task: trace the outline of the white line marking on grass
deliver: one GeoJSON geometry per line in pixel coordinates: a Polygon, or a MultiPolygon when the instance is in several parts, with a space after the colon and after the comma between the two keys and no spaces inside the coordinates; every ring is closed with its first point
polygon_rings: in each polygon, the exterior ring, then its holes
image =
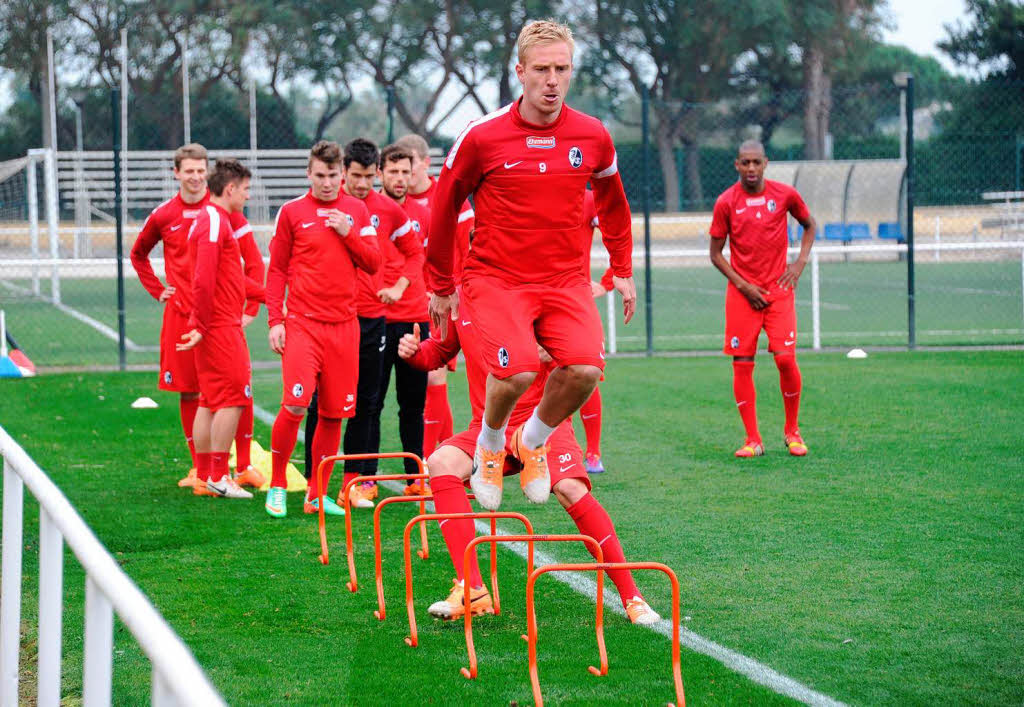
{"type": "MultiPolygon", "coordinates": [[[[24,295],[28,295],[35,299],[50,304],[63,313],[85,324],[111,340],[118,341],[118,332],[106,325],[73,308],[61,303],[55,303],[41,295],[37,297],[28,289],[0,279],[1,284],[9,290],[24,295]]],[[[126,337],[125,344],[127,350],[134,352],[158,350],[153,347],[141,347],[126,337]]]]}
{"type": "MultiPolygon", "coordinates": [[[[708,639],[680,626],[680,643],[693,651],[712,658],[730,669],[776,692],[809,705],[825,707],[843,707],[844,703],[838,701],[770,668],[766,665],[708,639]]],[[[567,573],[552,573],[553,579],[564,584],[592,601],[597,601],[597,582],[588,575],[567,573]]],[[[625,611],[619,600],[613,584],[608,579],[603,597],[606,610],[625,616],[625,611]]],[[[644,627],[671,639],[672,634],[671,618],[644,627]]],[[[535,567],[557,563],[557,559],[535,548],[534,555],[535,567]]],[[[527,555],[527,543],[502,543],[503,547],[525,560],[527,555]]],[[[254,404],[254,416],[270,426],[276,417],[264,408],[254,404]]],[[[383,481],[379,484],[400,495],[405,487],[399,482],[383,481]]],[[[490,534],[489,524],[476,520],[476,529],[479,534],[490,534]]],[[[512,534],[499,528],[498,535],[508,535],[512,534]]],[[[429,512],[433,512],[433,504],[428,504],[429,512]]],[[[670,612],[670,606],[662,609],[670,612]]],[[[303,444],[301,437],[296,443],[303,444]]]]}

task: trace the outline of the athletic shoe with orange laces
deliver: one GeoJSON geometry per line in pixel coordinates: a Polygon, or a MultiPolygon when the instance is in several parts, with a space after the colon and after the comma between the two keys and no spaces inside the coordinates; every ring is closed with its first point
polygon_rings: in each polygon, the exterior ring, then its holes
{"type": "Polygon", "coordinates": [[[799,430],[795,431],[795,432],[785,435],[785,443],[791,455],[801,457],[807,455],[808,449],[801,436],[799,430]]]}
{"type": "Polygon", "coordinates": [[[523,465],[520,475],[520,484],[527,499],[533,503],[545,503],[550,496],[551,484],[547,461],[548,445],[543,445],[534,449],[527,448],[522,442],[523,425],[515,430],[509,444],[513,454],[523,465]]]}
{"type": "Polygon", "coordinates": [[[748,440],[744,445],[735,452],[735,456],[742,458],[760,456],[764,455],[764,451],[763,444],[759,441],[752,441],[748,440]]]}
{"type": "MultiPolygon", "coordinates": [[[[373,500],[377,485],[373,482],[361,482],[354,485],[349,491],[349,499],[351,507],[358,508],[373,508],[375,504],[373,500]]],[[[339,495],[339,501],[343,504],[344,500],[343,495],[339,495]]]]}
{"type": "Polygon", "coordinates": [[[506,454],[504,450],[497,452],[490,451],[477,444],[474,455],[472,473],[470,479],[470,484],[477,501],[484,509],[493,511],[498,509],[501,503],[503,491],[503,471],[506,454]]]}
{"type": "Polygon", "coordinates": [[[430,495],[431,491],[428,482],[425,480],[417,480],[406,486],[403,492],[404,496],[423,496],[430,495]]]}
{"type": "Polygon", "coordinates": [[[651,608],[649,604],[640,596],[635,596],[626,603],[626,613],[632,624],[643,625],[650,625],[661,621],[661,616],[651,608]]]}
{"type": "Polygon", "coordinates": [[[249,465],[239,473],[234,476],[235,480],[239,486],[249,486],[257,489],[263,486],[266,480],[263,474],[253,466],[249,465]]]}
{"type": "Polygon", "coordinates": [[[197,476],[197,471],[195,467],[194,467],[189,470],[188,474],[177,482],[178,487],[193,487],[197,476]]]}
{"type": "Polygon", "coordinates": [[[199,496],[216,496],[220,494],[211,491],[207,487],[207,482],[202,481],[197,478],[194,482],[192,489],[193,494],[199,496]]]}
{"type": "MultiPolygon", "coordinates": [[[[451,620],[463,617],[465,613],[464,581],[456,580],[448,597],[444,600],[433,603],[427,610],[431,615],[442,619],[451,620]]],[[[494,614],[492,598],[486,586],[470,589],[470,611],[473,616],[486,613],[494,614]]]]}

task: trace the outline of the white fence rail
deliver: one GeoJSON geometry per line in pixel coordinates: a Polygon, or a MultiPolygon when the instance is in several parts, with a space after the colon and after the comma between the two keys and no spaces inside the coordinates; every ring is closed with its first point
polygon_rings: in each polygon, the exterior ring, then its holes
{"type": "Polygon", "coordinates": [[[86,572],[84,647],[83,704],[88,707],[111,704],[113,633],[114,614],[124,623],[152,663],[152,704],[159,707],[177,705],[225,705],[189,650],[154,607],[114,560],[61,491],[4,429],[0,427],[0,448],[3,458],[2,593],[0,597],[0,705],[19,704],[19,654],[22,572],[24,486],[38,500],[40,509],[38,665],[37,704],[46,707],[60,705],[64,545],[65,541],[86,572]]]}

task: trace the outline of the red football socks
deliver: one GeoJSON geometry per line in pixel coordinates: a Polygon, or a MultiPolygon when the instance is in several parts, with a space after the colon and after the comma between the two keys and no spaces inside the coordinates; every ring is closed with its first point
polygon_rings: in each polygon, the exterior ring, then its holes
{"type": "Polygon", "coordinates": [[[212,462],[212,454],[208,452],[204,453],[196,453],[196,466],[198,483],[199,482],[203,484],[210,478],[212,462]]]}
{"type": "Polygon", "coordinates": [[[733,360],[734,375],[733,386],[737,407],[746,431],[747,441],[756,442],[761,442],[761,437],[758,429],[756,409],[756,391],[753,378],[754,361],[733,360]]]}
{"type": "Polygon", "coordinates": [[[586,454],[600,455],[600,442],[602,422],[602,401],[599,387],[595,387],[593,393],[581,407],[579,411],[586,439],[586,454]]]}
{"type": "Polygon", "coordinates": [[[251,443],[253,432],[253,424],[254,420],[253,411],[253,405],[251,401],[249,404],[243,407],[242,413],[238,424],[235,438],[236,456],[236,469],[240,472],[245,470],[251,463],[251,443]]]}
{"type": "Polygon", "coordinates": [[[215,482],[219,481],[225,477],[229,471],[228,464],[229,452],[210,452],[210,463],[209,480],[215,482]]]}
{"type": "MultiPolygon", "coordinates": [[[[472,511],[463,482],[451,475],[442,475],[429,479],[434,501],[436,513],[468,513],[472,511]]],[[[440,520],[440,527],[458,579],[462,580],[464,576],[463,562],[465,550],[475,535],[475,527],[472,520],[457,520],[440,520]]],[[[471,559],[469,584],[472,589],[483,585],[476,556],[471,559]]]]}
{"type": "Polygon", "coordinates": [[[299,427],[303,417],[292,413],[282,406],[275,420],[271,434],[272,470],[271,487],[287,488],[287,466],[296,443],[299,427]]]}
{"type": "MultiPolygon", "coordinates": [[[[589,492],[582,498],[566,510],[575,523],[581,534],[587,535],[597,540],[602,549],[604,562],[625,562],[625,557],[613,524],[606,510],[589,492]]],[[[641,595],[629,570],[610,570],[606,573],[616,586],[624,607],[630,598],[641,595]]],[[[587,549],[593,554],[592,547],[587,549]]]]}
{"type": "Polygon", "coordinates": [[[452,418],[448,401],[446,384],[427,385],[424,409],[424,431],[423,454],[425,460],[436,448],[438,443],[451,436],[452,418]]]}
{"type": "MultiPolygon", "coordinates": [[[[320,415],[314,436],[312,446],[312,455],[313,463],[318,465],[324,458],[338,454],[338,450],[341,437],[342,419],[325,417],[320,415]]],[[[321,486],[325,492],[335,463],[331,462],[325,466],[321,486]]],[[[316,485],[316,474],[314,469],[310,479],[310,498],[317,496],[319,491],[316,485]]]]}
{"type": "Polygon", "coordinates": [[[179,401],[180,415],[184,436],[190,452],[193,467],[198,468],[198,463],[193,438],[193,424],[199,402],[198,397],[189,399],[181,397],[179,401]]]}
{"type": "Polygon", "coordinates": [[[785,413],[785,426],[784,431],[786,435],[792,434],[798,431],[798,418],[802,380],[801,374],[794,354],[781,354],[774,358],[780,374],[780,389],[782,393],[785,413]]]}

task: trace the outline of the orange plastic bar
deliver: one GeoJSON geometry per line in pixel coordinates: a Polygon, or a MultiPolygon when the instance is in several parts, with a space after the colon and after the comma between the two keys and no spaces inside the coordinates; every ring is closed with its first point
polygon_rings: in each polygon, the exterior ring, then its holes
{"type": "MultiPolygon", "coordinates": [[[[413,518],[407,523],[404,533],[404,556],[406,583],[406,600],[410,634],[404,639],[407,645],[415,648],[418,644],[418,635],[414,607],[410,537],[413,526],[435,520],[439,521],[454,519],[490,519],[492,536],[496,535],[496,521],[499,517],[521,520],[528,535],[533,536],[533,527],[528,518],[521,513],[513,512],[474,512],[467,513],[422,514],[413,518]]],[[[498,598],[496,542],[491,542],[491,582],[495,613],[500,613],[500,602],[498,598]]]]}
{"type": "MultiPolygon", "coordinates": [[[[648,570],[661,571],[669,577],[672,585],[672,656],[673,676],[677,702],[671,707],[685,707],[685,699],[680,666],[680,595],[678,579],[674,572],[664,564],[652,562],[632,562],[610,563],[598,562],[575,564],[553,564],[538,568],[530,573],[527,582],[527,607],[529,654],[529,667],[534,699],[536,707],[542,707],[543,703],[539,680],[537,664],[537,630],[535,609],[534,588],[536,580],[544,573],[562,571],[596,571],[598,578],[597,607],[601,607],[603,603],[602,599],[601,576],[603,571],[614,570],[648,570]]],[[[607,673],[607,668],[605,663],[602,671],[589,667],[590,672],[596,675],[607,673]]],[[[599,635],[604,631],[599,627],[599,635]]]]}
{"type": "MultiPolygon", "coordinates": [[[[343,488],[343,500],[345,512],[346,536],[346,544],[350,574],[350,580],[347,586],[353,593],[357,588],[353,560],[349,490],[355,483],[368,480],[403,480],[428,478],[423,460],[415,454],[404,452],[394,452],[390,453],[356,454],[331,455],[324,458],[316,467],[314,472],[316,485],[318,490],[318,529],[321,547],[320,562],[325,565],[329,563],[323,495],[324,489],[321,482],[326,465],[337,461],[400,458],[409,458],[415,460],[421,473],[414,475],[387,475],[357,476],[343,488]]],[[[427,542],[424,535],[423,542],[427,542]]]]}
{"type": "MultiPolygon", "coordinates": [[[[534,542],[581,542],[589,546],[599,561],[603,563],[603,552],[597,540],[590,536],[577,534],[546,534],[542,535],[531,535],[479,536],[472,539],[465,550],[463,567],[468,566],[469,560],[477,545],[486,542],[528,542],[527,571],[529,577],[534,575],[533,562],[534,542]]],[[[460,669],[461,674],[468,679],[475,679],[478,673],[476,656],[472,632],[472,614],[470,610],[471,600],[470,593],[465,591],[465,636],[469,663],[469,667],[460,669]]],[[[601,669],[596,674],[607,674],[607,659],[603,631],[603,602],[597,602],[595,619],[597,640],[601,669]]],[[[603,574],[599,571],[597,577],[598,596],[603,596],[603,574]]]]}
{"type": "MultiPolygon", "coordinates": [[[[378,605],[378,609],[374,611],[375,618],[382,621],[386,618],[382,571],[382,556],[380,522],[381,513],[386,506],[397,503],[420,502],[420,515],[425,515],[425,501],[432,500],[432,496],[392,496],[379,500],[374,510],[374,532],[375,571],[378,605]]],[[[425,526],[421,526],[424,530],[425,537],[425,526]]]]}

